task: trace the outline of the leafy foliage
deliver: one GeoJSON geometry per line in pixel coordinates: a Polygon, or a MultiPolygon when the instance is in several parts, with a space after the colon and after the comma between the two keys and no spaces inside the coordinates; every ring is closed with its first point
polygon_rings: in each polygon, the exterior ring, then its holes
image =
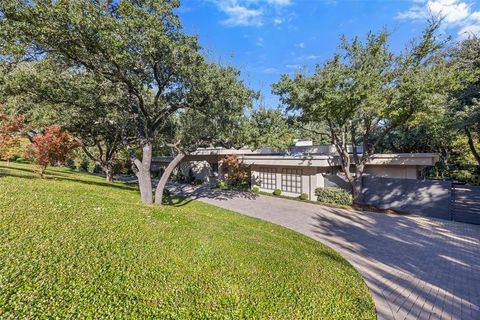
{"type": "Polygon", "coordinates": [[[8,160],[12,159],[16,155],[22,153],[20,142],[21,138],[25,135],[27,128],[25,122],[25,118],[23,115],[10,117],[4,112],[3,108],[0,108],[0,160],[8,160]]]}
{"type": "Polygon", "coordinates": [[[324,203],[349,206],[352,205],[353,199],[351,193],[341,188],[336,188],[328,187],[326,188],[316,188],[315,192],[318,201],[324,203]]]}
{"type": "Polygon", "coordinates": [[[239,158],[235,155],[226,155],[222,161],[222,167],[224,171],[227,183],[233,186],[242,186],[250,183],[250,171],[248,167],[242,164],[239,158]]]}
{"type": "Polygon", "coordinates": [[[273,191],[273,195],[278,196],[280,196],[282,194],[282,190],[278,188],[277,188],[273,191]]]}
{"type": "Polygon", "coordinates": [[[284,118],[279,110],[265,109],[261,109],[259,110],[254,110],[244,123],[242,130],[243,136],[242,138],[244,146],[247,146],[253,149],[266,148],[270,148],[274,150],[282,151],[288,148],[292,143],[295,136],[295,131],[292,129],[284,118]]]}
{"type": "Polygon", "coordinates": [[[68,131],[62,131],[60,127],[56,125],[55,125],[44,128],[43,132],[32,137],[32,143],[29,147],[31,156],[35,159],[35,163],[39,166],[37,172],[43,178],[47,166],[54,165],[63,164],[74,149],[78,147],[78,143],[68,131]]]}
{"type": "Polygon", "coordinates": [[[80,143],[85,154],[106,172],[107,180],[111,181],[119,150],[123,148],[123,138],[133,134],[132,120],[124,105],[128,105],[128,95],[119,86],[89,72],[69,69],[61,63],[50,59],[18,64],[6,77],[4,88],[5,93],[9,98],[11,107],[29,115],[30,123],[39,126],[43,124],[56,124],[73,133],[80,143]]]}
{"type": "Polygon", "coordinates": [[[216,188],[221,189],[225,189],[227,185],[226,185],[225,181],[222,180],[218,180],[216,183],[216,188]]]}
{"type": "MultiPolygon", "coordinates": [[[[100,2],[86,0],[53,2],[17,0],[5,0],[0,3],[0,22],[6,38],[10,44],[6,49],[26,59],[43,59],[47,56],[72,70],[86,71],[122,90],[128,98],[128,103],[116,106],[115,111],[128,113],[136,130],[134,135],[123,136],[124,143],[128,146],[134,170],[138,178],[142,200],[146,203],[153,203],[153,198],[150,171],[154,144],[179,148],[183,151],[202,144],[212,143],[212,133],[205,128],[216,128],[208,124],[224,125],[222,120],[229,119],[250,103],[251,94],[238,79],[238,71],[232,68],[225,68],[209,63],[203,58],[196,38],[186,35],[174,11],[179,5],[178,1],[167,1],[133,0],[100,2]],[[171,132],[172,123],[197,124],[206,121],[204,126],[198,126],[179,132],[171,132]]],[[[157,189],[156,201],[160,204],[163,188],[161,184],[157,189]]]]}
{"type": "Polygon", "coordinates": [[[306,193],[302,193],[299,197],[299,199],[305,201],[309,199],[309,195],[306,193]]]}
{"type": "Polygon", "coordinates": [[[462,85],[460,90],[455,91],[453,95],[454,101],[454,114],[456,122],[456,126],[464,132],[467,139],[470,150],[479,166],[480,166],[480,152],[476,145],[480,142],[480,58],[479,54],[480,50],[480,38],[474,37],[461,42],[459,46],[453,53],[453,64],[461,73],[460,77],[462,85]]]}
{"type": "Polygon", "coordinates": [[[377,34],[368,33],[363,43],[357,36],[350,41],[343,37],[339,51],[322,65],[319,65],[313,75],[298,74],[293,78],[283,75],[281,81],[273,85],[274,92],[280,96],[281,101],[297,120],[306,124],[317,123],[320,128],[322,123],[327,125],[331,142],[335,145],[343,172],[351,185],[355,201],[362,202],[361,183],[365,166],[390,132],[401,125],[410,123],[418,115],[428,111],[432,106],[436,106],[445,100],[448,90],[453,87],[454,77],[444,62],[441,42],[437,39],[436,31],[440,25],[435,21],[425,29],[420,40],[412,43],[402,54],[395,55],[388,46],[389,32],[383,31],[377,34]],[[357,151],[356,145],[363,145],[363,154],[357,151]],[[355,164],[355,175],[350,172],[350,166],[355,164]],[[349,153],[349,145],[353,145],[353,153],[349,153]]]}

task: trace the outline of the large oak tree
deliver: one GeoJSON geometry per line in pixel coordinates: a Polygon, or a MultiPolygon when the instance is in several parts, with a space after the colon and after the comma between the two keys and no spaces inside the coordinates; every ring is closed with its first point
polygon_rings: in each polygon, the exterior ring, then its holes
{"type": "Polygon", "coordinates": [[[453,64],[461,73],[461,78],[462,88],[454,92],[453,96],[454,100],[454,113],[457,127],[463,131],[467,138],[469,147],[475,159],[480,167],[480,152],[477,145],[480,144],[480,38],[476,37],[463,40],[456,49],[453,54],[453,64]]]}
{"type": "Polygon", "coordinates": [[[6,76],[2,89],[10,107],[20,113],[28,115],[31,124],[40,127],[54,123],[60,125],[74,135],[85,154],[101,168],[105,174],[107,182],[113,181],[114,167],[118,153],[123,147],[123,137],[127,136],[132,134],[132,119],[124,106],[128,103],[128,95],[116,85],[85,70],[72,70],[61,65],[50,58],[38,61],[18,63],[6,76]]]}
{"type": "Polygon", "coordinates": [[[274,84],[274,92],[279,95],[282,102],[300,122],[324,124],[328,127],[331,141],[337,149],[341,168],[351,186],[355,202],[362,203],[362,178],[366,165],[390,132],[399,126],[409,122],[421,113],[445,99],[445,94],[451,84],[450,74],[441,54],[443,43],[437,40],[436,32],[439,26],[438,22],[434,22],[425,29],[420,40],[412,41],[401,54],[396,54],[390,50],[388,43],[389,33],[384,31],[377,34],[369,33],[363,42],[357,37],[350,41],[343,37],[340,49],[334,56],[318,67],[313,75],[298,74],[294,78],[284,75],[279,83],[274,84]],[[363,151],[357,150],[359,144],[363,151]]]}
{"type": "MultiPolygon", "coordinates": [[[[182,110],[195,110],[199,112],[208,112],[216,93],[207,86],[203,88],[197,86],[206,84],[200,80],[205,69],[217,67],[205,62],[195,37],[187,36],[183,31],[178,17],[173,12],[180,5],[178,1],[137,0],[105,1],[82,0],[78,1],[63,0],[57,1],[4,0],[0,3],[0,28],[16,53],[28,57],[42,58],[46,55],[53,55],[71,68],[84,69],[117,85],[128,94],[129,102],[122,107],[127,109],[136,126],[136,136],[132,139],[125,138],[125,144],[129,146],[134,169],[138,178],[142,201],[146,203],[153,203],[153,197],[150,170],[154,143],[158,140],[163,142],[162,133],[166,125],[170,124],[170,118],[182,110]],[[137,157],[136,146],[141,149],[141,154],[137,157]]],[[[228,101],[221,101],[222,110],[227,113],[230,107],[228,101]]]]}

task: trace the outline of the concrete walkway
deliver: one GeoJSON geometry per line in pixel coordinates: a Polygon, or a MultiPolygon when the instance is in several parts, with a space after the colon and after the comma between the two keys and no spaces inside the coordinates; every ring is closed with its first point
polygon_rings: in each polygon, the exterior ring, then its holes
{"type": "Polygon", "coordinates": [[[402,216],[368,212],[356,212],[267,196],[261,196],[246,192],[236,192],[213,190],[207,187],[196,188],[175,186],[176,191],[201,201],[275,223],[302,233],[331,247],[344,256],[361,273],[370,289],[374,299],[379,319],[480,319],[480,226],[414,216],[402,216]]]}

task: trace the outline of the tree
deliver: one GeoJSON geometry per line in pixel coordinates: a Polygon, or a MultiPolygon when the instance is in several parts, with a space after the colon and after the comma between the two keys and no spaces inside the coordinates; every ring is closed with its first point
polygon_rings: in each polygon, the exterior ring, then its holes
{"type": "Polygon", "coordinates": [[[45,128],[43,132],[32,137],[32,143],[29,147],[31,156],[34,158],[36,163],[39,167],[37,171],[39,175],[43,178],[46,169],[48,165],[54,165],[63,164],[74,149],[78,147],[78,143],[68,131],[62,131],[59,126],[54,125],[45,128]]]}
{"type": "Polygon", "coordinates": [[[331,141],[335,146],[339,156],[340,166],[351,187],[355,203],[362,203],[362,178],[365,166],[390,132],[401,125],[412,121],[416,115],[429,109],[445,99],[445,94],[451,83],[450,72],[443,62],[442,47],[435,34],[439,26],[439,22],[433,22],[425,30],[420,41],[413,41],[403,53],[396,55],[389,50],[388,43],[389,32],[385,31],[376,34],[368,33],[364,44],[358,37],[350,41],[342,37],[341,51],[322,65],[318,66],[313,76],[298,74],[293,79],[285,75],[273,87],[273,91],[280,96],[282,102],[288,110],[298,115],[298,120],[305,123],[325,123],[329,130],[331,141]],[[359,154],[357,147],[361,143],[364,152],[359,154]],[[355,166],[355,173],[351,172],[351,165],[355,166]],[[349,145],[353,147],[349,153],[349,145]]]}
{"type": "Polygon", "coordinates": [[[196,76],[204,59],[199,52],[199,46],[195,37],[186,36],[183,32],[179,19],[172,11],[178,6],[178,1],[126,0],[118,2],[112,1],[51,1],[5,0],[0,3],[0,28],[9,40],[9,44],[18,51],[18,43],[24,44],[21,54],[41,59],[49,55],[55,55],[72,69],[84,69],[117,85],[128,94],[129,100],[128,104],[123,106],[129,113],[136,127],[136,137],[123,137],[129,148],[135,172],[138,178],[142,201],[146,203],[153,203],[153,198],[150,171],[153,147],[156,140],[162,140],[161,135],[171,116],[183,109],[194,109],[205,110],[209,108],[209,99],[191,101],[192,79],[196,76]],[[137,156],[135,149],[137,145],[141,150],[141,155],[137,156]]]}
{"type": "Polygon", "coordinates": [[[3,86],[5,95],[15,101],[11,104],[21,112],[29,115],[31,122],[38,125],[55,123],[74,134],[86,155],[102,168],[108,182],[113,181],[114,167],[118,151],[123,147],[123,137],[132,133],[132,120],[123,107],[128,101],[128,96],[116,85],[85,70],[72,70],[51,59],[47,59],[39,61],[24,62],[17,65],[8,75],[3,86]]]}
{"type": "Polygon", "coordinates": [[[453,53],[453,62],[455,67],[460,71],[461,75],[462,88],[453,92],[454,104],[454,115],[456,119],[456,126],[463,131],[467,139],[470,150],[480,167],[480,152],[475,145],[480,143],[480,38],[474,37],[462,41],[457,49],[453,53]]]}
{"type": "Polygon", "coordinates": [[[441,176],[448,167],[451,155],[455,150],[455,140],[458,135],[458,128],[455,127],[453,118],[449,108],[449,103],[444,100],[441,104],[433,106],[426,112],[417,114],[413,120],[408,123],[401,125],[389,133],[378,148],[380,152],[394,152],[407,153],[411,152],[428,153],[439,153],[441,164],[438,165],[442,168],[441,176]]]}
{"type": "Polygon", "coordinates": [[[5,112],[3,106],[0,105],[0,160],[9,160],[16,154],[20,152],[19,140],[26,132],[25,117],[22,115],[10,117],[5,112]]]}
{"type": "Polygon", "coordinates": [[[291,145],[295,136],[295,131],[292,129],[284,118],[279,110],[261,108],[260,110],[255,110],[246,118],[242,127],[243,140],[244,146],[248,146],[252,149],[267,148],[271,148],[277,150],[284,150],[291,145]]]}
{"type": "Polygon", "coordinates": [[[175,156],[165,169],[157,186],[155,194],[155,203],[162,204],[163,191],[168,180],[173,171],[186,155],[200,147],[221,146],[229,148],[244,146],[245,141],[242,140],[242,127],[245,120],[244,115],[246,107],[251,107],[252,99],[256,94],[244,86],[242,82],[238,80],[239,71],[230,67],[225,68],[206,63],[198,71],[193,83],[192,89],[189,93],[188,100],[195,105],[207,104],[208,108],[190,108],[178,113],[176,119],[172,124],[173,137],[174,143],[165,144],[171,148],[175,156]]]}

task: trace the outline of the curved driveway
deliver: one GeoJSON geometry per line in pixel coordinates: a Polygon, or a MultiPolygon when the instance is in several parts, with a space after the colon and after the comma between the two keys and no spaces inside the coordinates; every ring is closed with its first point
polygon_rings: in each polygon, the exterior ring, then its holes
{"type": "Polygon", "coordinates": [[[373,296],[379,319],[480,319],[480,226],[415,216],[402,216],[368,212],[357,212],[326,207],[319,205],[248,193],[212,190],[205,186],[195,190],[176,187],[177,191],[201,201],[275,223],[302,233],[333,248],[351,262],[363,276],[373,296]]]}

